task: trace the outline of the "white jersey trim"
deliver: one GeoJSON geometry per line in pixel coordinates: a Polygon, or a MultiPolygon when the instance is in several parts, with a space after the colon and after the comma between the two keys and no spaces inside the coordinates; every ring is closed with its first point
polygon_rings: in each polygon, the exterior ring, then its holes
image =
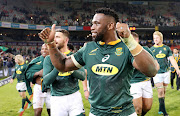
{"type": "Polygon", "coordinates": [[[83,66],[79,64],[76,60],[72,54],[71,56],[70,56],[73,62],[77,68],[81,68],[83,66]]]}

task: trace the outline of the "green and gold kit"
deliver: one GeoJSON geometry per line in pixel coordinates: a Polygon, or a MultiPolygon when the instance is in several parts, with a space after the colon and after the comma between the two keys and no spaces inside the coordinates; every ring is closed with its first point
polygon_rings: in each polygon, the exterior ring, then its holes
{"type": "Polygon", "coordinates": [[[32,82],[35,81],[33,75],[34,77],[34,74],[42,69],[43,69],[43,64],[44,58],[42,55],[32,60],[29,64],[26,70],[26,78],[32,82]]]}
{"type": "MultiPolygon", "coordinates": [[[[136,69],[135,68],[133,75],[133,76],[130,82],[131,84],[134,83],[143,82],[141,81],[146,81],[150,80],[150,77],[148,77],[136,69]]],[[[144,46],[143,47],[144,49],[150,53],[153,57],[154,58],[155,58],[152,52],[148,47],[144,46]]]]}
{"type": "Polygon", "coordinates": [[[90,90],[89,103],[90,101],[91,107],[90,112],[98,116],[127,116],[135,112],[132,102],[132,97],[130,94],[130,80],[132,76],[134,70],[132,64],[133,60],[134,60],[129,50],[125,44],[119,39],[118,40],[110,42],[106,44],[103,42],[91,42],[87,43],[87,45],[81,48],[78,52],[71,56],[72,59],[75,65],[79,68],[85,65],[88,73],[88,77],[90,90]]]}
{"type": "Polygon", "coordinates": [[[164,73],[168,71],[168,66],[169,68],[168,61],[168,57],[171,56],[172,56],[172,52],[170,48],[167,46],[163,44],[160,46],[155,45],[150,48],[150,49],[153,53],[158,62],[160,66],[160,68],[158,72],[158,75],[160,73],[164,73]]]}
{"type": "MultiPolygon", "coordinates": [[[[79,90],[78,79],[84,80],[85,78],[85,72],[83,68],[84,74],[82,79],[79,75],[78,78],[76,74],[78,71],[78,73],[82,71],[79,70],[83,70],[82,69],[72,72],[74,73],[70,72],[66,72],[62,73],[63,72],[58,72],[58,70],[52,65],[51,61],[50,56],[47,56],[44,61],[43,68],[43,83],[46,85],[50,85],[51,91],[51,96],[61,96],[68,95],[74,93],[79,90]]],[[[68,56],[72,54],[69,50],[68,52],[64,53],[68,56]]]]}
{"type": "MultiPolygon", "coordinates": [[[[177,63],[180,69],[180,54],[173,54],[173,56],[177,63]]],[[[171,72],[174,73],[176,71],[174,67],[171,65],[171,72]]]]}
{"type": "Polygon", "coordinates": [[[28,66],[24,63],[19,65],[17,63],[15,67],[15,73],[14,71],[12,78],[14,78],[12,79],[17,78],[18,83],[21,82],[25,82],[25,71],[27,67],[28,66]]]}

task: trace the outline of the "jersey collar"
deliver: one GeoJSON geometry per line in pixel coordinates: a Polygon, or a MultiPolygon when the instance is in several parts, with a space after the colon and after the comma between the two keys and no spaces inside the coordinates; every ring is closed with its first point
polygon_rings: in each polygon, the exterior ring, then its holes
{"type": "MultiPolygon", "coordinates": [[[[118,40],[112,41],[107,44],[110,45],[114,45],[122,41],[119,39],[118,40]]],[[[105,45],[105,42],[99,41],[100,46],[101,45],[105,45]]]]}
{"type": "Polygon", "coordinates": [[[165,44],[163,44],[159,46],[158,45],[154,45],[154,47],[161,47],[165,44]]]}
{"type": "Polygon", "coordinates": [[[70,50],[69,50],[66,52],[63,53],[66,54],[66,55],[70,53],[70,50]]]}
{"type": "Polygon", "coordinates": [[[18,65],[23,65],[24,63],[24,62],[20,64],[18,65]]]}

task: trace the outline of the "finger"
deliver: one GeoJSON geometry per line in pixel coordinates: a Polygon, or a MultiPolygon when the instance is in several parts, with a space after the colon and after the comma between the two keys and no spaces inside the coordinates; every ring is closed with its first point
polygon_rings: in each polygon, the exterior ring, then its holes
{"type": "Polygon", "coordinates": [[[44,30],[44,34],[49,35],[51,31],[51,29],[49,28],[47,28],[44,30]]]}
{"type": "Polygon", "coordinates": [[[55,32],[55,28],[56,24],[53,24],[51,28],[52,31],[55,32]]]}
{"type": "Polygon", "coordinates": [[[57,25],[53,24],[51,28],[51,31],[49,37],[51,42],[52,41],[54,40],[55,30],[55,26],[57,25]]]}

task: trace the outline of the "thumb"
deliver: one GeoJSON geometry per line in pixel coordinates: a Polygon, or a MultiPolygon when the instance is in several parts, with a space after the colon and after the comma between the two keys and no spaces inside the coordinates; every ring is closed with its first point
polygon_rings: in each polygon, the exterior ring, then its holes
{"type": "Polygon", "coordinates": [[[54,40],[55,30],[55,26],[57,25],[53,24],[51,28],[51,31],[49,37],[50,40],[48,41],[53,41],[54,40]]]}
{"type": "Polygon", "coordinates": [[[55,28],[56,24],[53,24],[51,28],[51,31],[55,32],[55,28]]]}

